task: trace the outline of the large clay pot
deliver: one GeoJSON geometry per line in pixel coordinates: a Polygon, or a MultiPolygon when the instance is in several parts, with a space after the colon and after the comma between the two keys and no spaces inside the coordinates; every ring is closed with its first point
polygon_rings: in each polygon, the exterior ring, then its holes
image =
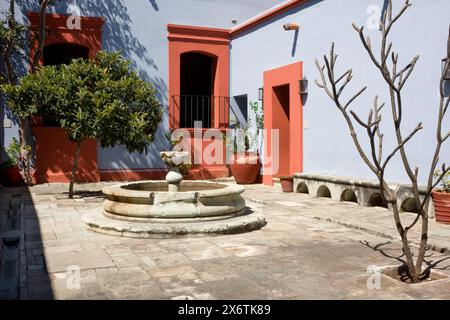
{"type": "Polygon", "coordinates": [[[283,192],[284,192],[288,193],[293,192],[293,177],[280,177],[280,181],[283,192]]]}
{"type": "Polygon", "coordinates": [[[232,164],[230,164],[230,169],[231,173],[234,177],[236,183],[241,184],[251,184],[256,183],[259,177],[260,165],[259,155],[256,153],[236,153],[234,156],[234,160],[232,164]]]}
{"type": "Polygon", "coordinates": [[[0,171],[0,182],[3,186],[8,187],[14,187],[22,185],[24,182],[21,175],[18,167],[10,167],[8,168],[2,168],[0,171]]]}
{"type": "Polygon", "coordinates": [[[433,191],[432,193],[432,197],[434,205],[436,217],[436,221],[440,223],[449,224],[450,224],[450,193],[446,192],[438,191],[433,191]]]}

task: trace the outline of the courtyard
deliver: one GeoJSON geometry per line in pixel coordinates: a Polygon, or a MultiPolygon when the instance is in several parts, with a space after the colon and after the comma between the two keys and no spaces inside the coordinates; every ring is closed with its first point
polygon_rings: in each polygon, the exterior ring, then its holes
{"type": "MultiPolygon", "coordinates": [[[[194,0],[104,1],[0,0],[0,300],[155,300],[184,305],[177,315],[193,315],[184,300],[195,300],[191,304],[231,300],[450,300],[450,183],[448,114],[450,103],[450,0],[400,0],[348,0],[344,10],[341,2],[326,0],[194,0]]],[[[256,315],[245,310],[238,315],[256,315]]]]}
{"type": "MultiPolygon", "coordinates": [[[[294,193],[283,193],[280,188],[257,185],[246,186],[244,197],[248,207],[265,215],[267,223],[262,229],[247,233],[198,238],[182,237],[159,239],[140,239],[104,235],[88,230],[80,216],[88,210],[102,206],[104,199],[101,188],[111,183],[80,184],[74,199],[68,200],[66,184],[47,184],[26,188],[1,188],[0,194],[2,237],[10,242],[3,246],[1,298],[16,299],[274,299],[450,299],[450,279],[446,278],[410,285],[380,274],[380,283],[370,281],[374,268],[401,265],[401,244],[390,212],[385,208],[367,207],[294,193]],[[70,280],[79,269],[81,278],[79,284],[70,280]]],[[[429,247],[425,263],[441,276],[450,275],[449,264],[450,228],[430,220],[429,247]]],[[[401,217],[407,221],[416,217],[410,213],[403,213],[401,217]]]]}

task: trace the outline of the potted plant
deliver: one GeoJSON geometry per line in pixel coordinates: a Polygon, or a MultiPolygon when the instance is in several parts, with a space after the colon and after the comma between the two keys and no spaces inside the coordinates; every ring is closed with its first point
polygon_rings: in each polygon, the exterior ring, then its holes
{"type": "MultiPolygon", "coordinates": [[[[258,144],[259,130],[264,128],[263,112],[259,108],[258,102],[250,102],[250,107],[255,114],[256,129],[256,133],[253,134],[249,132],[248,128],[241,128],[238,124],[235,128],[242,131],[244,138],[244,146],[239,149],[236,141],[226,141],[227,149],[233,149],[233,157],[229,169],[237,184],[251,184],[259,182],[261,165],[258,149],[258,144]],[[252,145],[255,151],[250,151],[250,145],[252,145]]],[[[249,127],[251,123],[249,120],[249,127]]]]}
{"type": "MultiPolygon", "coordinates": [[[[435,210],[436,220],[437,222],[446,224],[450,224],[450,172],[447,172],[443,177],[441,181],[441,189],[436,189],[432,191],[432,197],[435,210]]],[[[435,177],[440,177],[442,174],[438,171],[434,173],[435,177]]]]}
{"type": "Polygon", "coordinates": [[[284,192],[288,193],[293,192],[293,176],[280,176],[279,178],[283,192],[284,192]]]}
{"type": "Polygon", "coordinates": [[[231,173],[235,180],[239,184],[253,184],[258,181],[259,173],[261,165],[259,160],[259,156],[257,152],[238,152],[234,154],[234,160],[230,165],[230,169],[231,173]]]}
{"type": "Polygon", "coordinates": [[[22,176],[20,172],[19,164],[20,160],[20,144],[16,138],[13,138],[7,149],[5,150],[6,152],[7,159],[1,163],[0,168],[1,166],[0,175],[0,182],[3,186],[10,187],[21,186],[24,182],[22,176]]]}

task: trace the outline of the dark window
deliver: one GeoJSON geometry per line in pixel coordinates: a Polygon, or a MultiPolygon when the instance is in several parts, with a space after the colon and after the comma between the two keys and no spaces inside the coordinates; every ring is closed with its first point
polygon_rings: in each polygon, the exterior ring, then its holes
{"type": "Polygon", "coordinates": [[[43,53],[43,61],[44,65],[55,65],[68,64],[74,59],[82,58],[87,60],[89,56],[89,49],[83,46],[71,44],[52,44],[45,46],[43,53]]]}
{"type": "Polygon", "coordinates": [[[213,86],[214,82],[215,62],[216,59],[207,55],[199,53],[186,53],[181,55],[180,86],[180,90],[181,96],[179,97],[180,113],[180,126],[183,128],[193,128],[195,121],[202,121],[203,127],[208,128],[212,126],[213,107],[215,102],[213,86]]]}
{"type": "Polygon", "coordinates": [[[241,123],[240,122],[239,120],[246,122],[245,123],[248,121],[248,97],[246,94],[244,95],[233,96],[235,103],[234,107],[235,108],[231,107],[230,114],[230,127],[233,127],[241,123]]]}

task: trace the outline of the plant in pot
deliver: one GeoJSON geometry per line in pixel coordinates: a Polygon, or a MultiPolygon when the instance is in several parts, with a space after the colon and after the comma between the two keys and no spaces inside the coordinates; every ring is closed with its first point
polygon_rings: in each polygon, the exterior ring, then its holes
{"type": "Polygon", "coordinates": [[[288,193],[293,192],[293,176],[280,176],[279,178],[283,192],[284,192],[288,193]]]}
{"type": "Polygon", "coordinates": [[[257,182],[261,165],[259,160],[259,156],[257,152],[249,152],[250,147],[249,145],[248,130],[236,127],[238,134],[244,136],[244,146],[240,145],[234,138],[230,139],[230,138],[226,136],[224,137],[226,144],[227,150],[233,150],[233,156],[229,165],[229,169],[237,184],[252,184],[257,182]]]}
{"type": "MultiPolygon", "coordinates": [[[[1,163],[0,178],[0,182],[3,186],[10,187],[21,186],[24,182],[20,170],[19,166],[20,162],[20,145],[19,141],[14,137],[6,150],[5,149],[7,159],[1,163]]],[[[27,154],[31,154],[31,147],[27,145],[27,154]]]]}
{"type": "Polygon", "coordinates": [[[435,210],[436,220],[437,222],[446,224],[450,224],[450,172],[448,172],[443,175],[440,171],[436,171],[433,175],[437,178],[442,176],[441,184],[441,189],[434,189],[432,192],[432,197],[435,210]]]}

